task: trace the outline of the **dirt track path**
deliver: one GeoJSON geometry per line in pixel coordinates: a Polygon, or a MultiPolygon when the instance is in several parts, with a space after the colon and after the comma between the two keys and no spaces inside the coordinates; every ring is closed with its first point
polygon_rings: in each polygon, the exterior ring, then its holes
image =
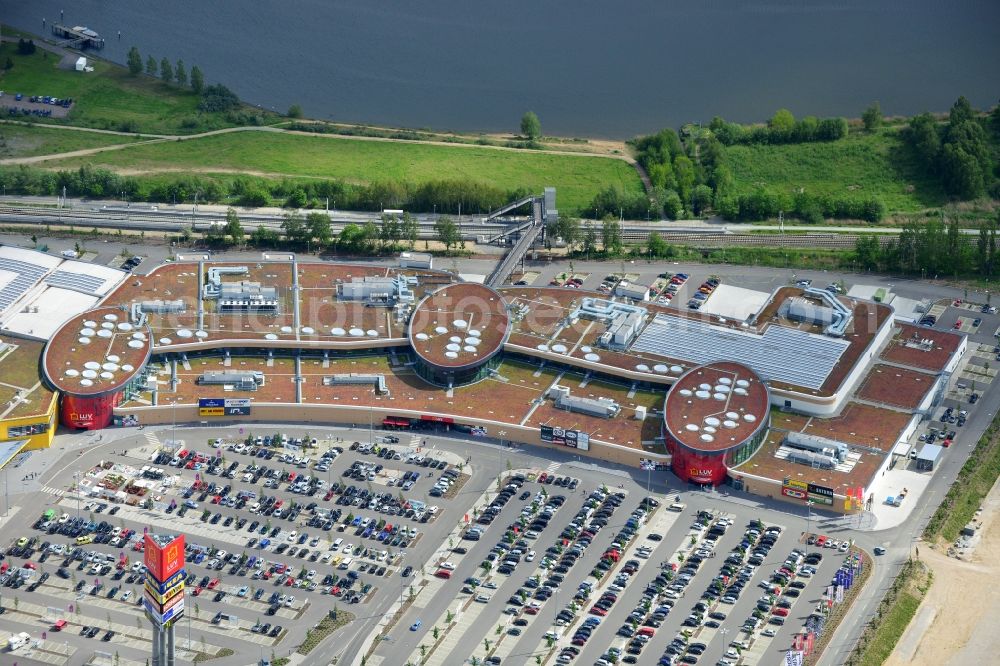
{"type": "MultiPolygon", "coordinates": [[[[139,134],[95,129],[66,125],[47,124],[43,127],[65,130],[147,138],[150,140],[52,154],[10,158],[0,160],[0,165],[32,164],[71,157],[83,156],[170,141],[185,141],[238,132],[264,132],[324,138],[330,140],[353,141],[369,141],[444,146],[452,148],[482,149],[533,154],[547,154],[567,156],[622,160],[637,168],[637,163],[628,155],[620,155],[549,149],[529,150],[500,146],[380,137],[352,136],[316,133],[273,127],[232,127],[191,135],[173,135],[139,134]]],[[[5,124],[40,125],[15,121],[0,121],[5,124]]]]}
{"type": "Polygon", "coordinates": [[[921,558],[933,571],[934,579],[928,593],[900,641],[884,666],[952,666],[997,663],[997,654],[1000,649],[1000,633],[996,629],[1000,608],[1000,588],[995,584],[1000,572],[1000,484],[998,481],[984,502],[982,538],[970,561],[956,560],[935,549],[920,547],[921,558]]]}

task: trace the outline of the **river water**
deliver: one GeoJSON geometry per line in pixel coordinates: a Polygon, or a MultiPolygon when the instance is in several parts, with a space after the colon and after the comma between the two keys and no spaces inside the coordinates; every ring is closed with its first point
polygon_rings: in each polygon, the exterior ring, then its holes
{"type": "Polygon", "coordinates": [[[122,63],[129,47],[136,44],[143,53],[199,65],[210,82],[223,82],[247,101],[281,111],[298,102],[311,117],[419,128],[490,131],[515,130],[524,110],[536,110],[547,134],[620,138],[718,115],[737,121],[759,121],[783,106],[797,114],[858,116],[876,98],[886,113],[909,114],[927,110],[946,110],[957,96],[964,93],[978,108],[996,104],[1000,91],[1000,3],[995,0],[572,0],[436,0],[432,2],[385,0],[0,0],[0,22],[40,33],[64,14],[63,23],[90,26],[108,39],[103,56],[122,63]]]}

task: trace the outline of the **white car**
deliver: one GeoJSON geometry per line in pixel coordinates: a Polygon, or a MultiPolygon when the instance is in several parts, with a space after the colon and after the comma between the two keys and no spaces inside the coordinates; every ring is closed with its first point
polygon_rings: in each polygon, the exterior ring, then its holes
{"type": "Polygon", "coordinates": [[[449,561],[446,561],[439,564],[439,568],[450,571],[454,571],[456,567],[455,564],[449,561]]]}
{"type": "Polygon", "coordinates": [[[762,636],[771,637],[777,636],[776,635],[776,633],[774,629],[769,628],[765,628],[761,633],[762,636]]]}
{"type": "Polygon", "coordinates": [[[352,552],[354,548],[352,543],[346,543],[342,550],[342,553],[348,554],[352,552]]]}
{"type": "Polygon", "coordinates": [[[848,551],[849,547],[849,542],[845,541],[840,544],[840,545],[838,549],[840,553],[845,553],[848,551]]]}
{"type": "Polygon", "coordinates": [[[132,594],[132,590],[128,590],[122,595],[121,600],[122,601],[127,601],[131,598],[132,594]]]}

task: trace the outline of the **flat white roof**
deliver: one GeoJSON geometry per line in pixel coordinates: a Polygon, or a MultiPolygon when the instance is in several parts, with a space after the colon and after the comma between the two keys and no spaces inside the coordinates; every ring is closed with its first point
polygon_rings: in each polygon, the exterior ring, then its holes
{"type": "Polygon", "coordinates": [[[0,247],[0,258],[5,258],[30,263],[47,270],[54,268],[59,265],[62,259],[48,254],[29,249],[4,245],[0,247]]]}
{"type": "Polygon", "coordinates": [[[16,272],[0,269],[0,291],[9,284],[14,280],[15,280],[18,274],[16,272]]]}
{"type": "Polygon", "coordinates": [[[43,340],[47,340],[70,318],[94,307],[98,301],[97,297],[71,290],[52,287],[47,287],[33,297],[22,302],[18,310],[28,308],[28,312],[18,311],[10,314],[4,322],[4,330],[24,336],[43,340]],[[37,306],[38,312],[33,311],[37,306]]]}
{"type": "Polygon", "coordinates": [[[725,284],[720,284],[701,308],[700,311],[741,322],[760,311],[772,295],[768,293],[725,284]]]}
{"type": "Polygon", "coordinates": [[[102,285],[94,291],[97,296],[104,296],[120,284],[129,275],[124,271],[96,264],[74,260],[64,260],[58,267],[59,271],[94,277],[103,281],[102,285]]]}

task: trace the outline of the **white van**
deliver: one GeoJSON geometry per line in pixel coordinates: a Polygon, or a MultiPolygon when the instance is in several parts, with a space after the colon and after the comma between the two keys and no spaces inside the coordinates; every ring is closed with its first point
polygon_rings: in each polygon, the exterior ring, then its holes
{"type": "Polygon", "coordinates": [[[347,570],[350,566],[353,561],[353,557],[347,557],[339,564],[338,569],[343,570],[347,570]]]}
{"type": "Polygon", "coordinates": [[[65,250],[61,252],[62,256],[69,259],[77,259],[79,255],[75,250],[65,250]]]}
{"type": "Polygon", "coordinates": [[[335,551],[339,549],[343,542],[343,538],[337,538],[333,543],[329,549],[335,551]]]}
{"type": "Polygon", "coordinates": [[[674,512],[682,512],[685,510],[686,506],[684,503],[676,502],[669,505],[668,510],[674,512]]]}

